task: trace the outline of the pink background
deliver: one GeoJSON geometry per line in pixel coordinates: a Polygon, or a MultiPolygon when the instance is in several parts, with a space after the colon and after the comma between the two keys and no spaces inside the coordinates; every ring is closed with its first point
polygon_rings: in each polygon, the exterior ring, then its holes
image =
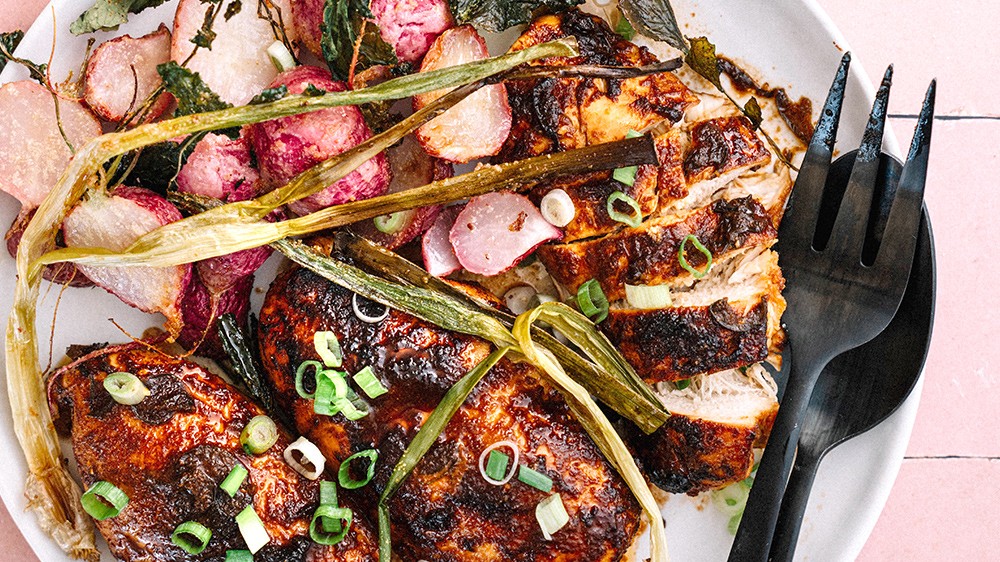
{"type": "MultiPolygon", "coordinates": [[[[930,561],[998,559],[1000,551],[1000,433],[997,428],[1000,386],[1000,346],[995,339],[1000,333],[1000,293],[997,289],[1000,267],[994,253],[1000,236],[1000,95],[996,93],[1000,51],[1000,10],[993,0],[966,0],[954,3],[926,0],[816,0],[827,11],[852,44],[855,55],[875,76],[891,61],[896,69],[891,109],[897,116],[892,121],[901,139],[908,139],[914,120],[903,115],[916,112],[929,76],[939,78],[938,110],[927,197],[935,235],[938,265],[938,299],[933,341],[925,375],[925,385],[911,442],[887,505],[859,559],[866,562],[890,560],[930,561]]],[[[0,558],[28,562],[37,560],[0,503],[0,558]]],[[[48,0],[4,0],[0,20],[0,31],[27,28],[48,0]]]]}

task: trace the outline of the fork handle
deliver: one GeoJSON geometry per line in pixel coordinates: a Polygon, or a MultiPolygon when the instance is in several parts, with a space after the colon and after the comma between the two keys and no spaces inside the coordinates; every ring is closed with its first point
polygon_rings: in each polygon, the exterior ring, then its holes
{"type": "Polygon", "coordinates": [[[800,354],[800,360],[796,361],[798,350],[793,347],[793,356],[788,383],[749,495],[748,501],[728,559],[729,562],[767,562],[782,497],[792,467],[803,417],[820,372],[827,360],[807,358],[800,354]]]}
{"type": "Polygon", "coordinates": [[[783,497],[771,548],[771,553],[770,557],[773,562],[791,562],[796,548],[803,518],[817,470],[821,459],[815,454],[805,454],[801,450],[796,459],[783,497]]]}

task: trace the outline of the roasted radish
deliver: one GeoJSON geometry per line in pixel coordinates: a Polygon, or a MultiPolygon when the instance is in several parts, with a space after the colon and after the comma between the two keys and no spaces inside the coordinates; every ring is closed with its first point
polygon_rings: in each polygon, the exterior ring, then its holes
{"type": "Polygon", "coordinates": [[[378,25],[380,34],[383,40],[392,45],[398,58],[406,62],[418,62],[428,51],[439,34],[455,25],[446,0],[371,0],[370,7],[374,21],[378,25]]]}
{"type": "MultiPolygon", "coordinates": [[[[270,23],[257,15],[257,2],[244,2],[241,10],[227,19],[220,14],[215,20],[212,29],[214,36],[210,49],[200,48],[187,65],[189,69],[200,74],[208,86],[224,100],[235,105],[246,104],[272,81],[278,72],[270,60],[266,50],[277,40],[270,23]]],[[[192,41],[199,33],[205,21],[206,10],[211,8],[215,3],[198,0],[181,0],[175,14],[171,51],[171,60],[181,63],[189,57],[196,46],[192,41]]],[[[270,0],[269,4],[287,16],[286,22],[291,18],[290,0],[270,0]]],[[[295,31],[292,25],[286,25],[285,33],[290,41],[296,41],[295,31]]]]}
{"type": "MultiPolygon", "coordinates": [[[[43,273],[43,278],[55,284],[79,287],[88,287],[94,284],[71,263],[65,262],[45,266],[43,273]]],[[[7,249],[12,258],[16,258],[16,254],[24,231],[36,210],[23,208],[5,235],[7,249]]],[[[64,246],[61,233],[58,233],[54,245],[50,249],[64,246]]]]}
{"type": "MultiPolygon", "coordinates": [[[[422,146],[433,156],[460,163],[495,154],[500,150],[510,131],[512,117],[505,86],[501,83],[483,88],[417,130],[417,136],[422,146]]],[[[435,40],[423,61],[420,71],[424,72],[484,59],[489,57],[485,41],[473,27],[466,25],[447,30],[435,40]]],[[[419,109],[445,94],[447,90],[441,90],[414,97],[414,108],[419,109]]]]}
{"type": "Polygon", "coordinates": [[[17,198],[25,209],[33,209],[41,203],[59,178],[72,156],[72,152],[60,132],[54,104],[59,103],[59,120],[70,144],[77,148],[101,134],[101,125],[97,118],[79,102],[54,97],[52,93],[34,81],[24,80],[3,85],[0,89],[0,113],[4,121],[0,131],[0,189],[17,198]]]}
{"type": "MultiPolygon", "coordinates": [[[[370,138],[372,134],[360,110],[353,106],[343,106],[264,122],[249,126],[249,139],[256,155],[265,187],[271,189],[285,184],[297,175],[324,160],[341,153],[370,138]]],[[[289,209],[300,215],[345,202],[370,198],[385,193],[392,176],[384,154],[379,154],[321,192],[291,204],[289,209]]],[[[309,85],[326,91],[344,91],[346,87],[345,83],[333,81],[329,72],[318,67],[301,66],[280,74],[269,87],[287,86],[289,94],[302,93],[309,85]]]]}
{"type": "MultiPolygon", "coordinates": [[[[93,111],[104,120],[115,123],[123,121],[129,114],[140,110],[145,102],[161,83],[156,66],[170,60],[171,35],[168,29],[162,25],[154,32],[136,39],[126,35],[106,41],[96,48],[87,63],[84,79],[84,99],[93,111]]],[[[160,94],[145,113],[144,121],[154,120],[166,111],[171,103],[171,96],[165,92],[160,94]]]]}
{"type": "Polygon", "coordinates": [[[222,293],[215,293],[196,278],[192,280],[182,301],[183,327],[176,341],[189,350],[197,350],[199,354],[215,358],[224,356],[217,329],[217,321],[223,314],[233,314],[240,326],[245,326],[250,303],[249,299],[253,286],[253,276],[249,275],[242,278],[222,293]]]}
{"type": "Polygon", "coordinates": [[[325,0],[297,0],[291,3],[291,21],[297,36],[301,42],[309,51],[318,56],[322,56],[322,49],[321,45],[323,18],[325,0]]]}
{"type": "MultiPolygon", "coordinates": [[[[415,188],[452,175],[453,171],[451,166],[429,156],[420,146],[413,136],[406,136],[401,144],[387,150],[387,156],[392,172],[392,181],[388,189],[389,193],[399,192],[415,188]]],[[[395,249],[418,237],[428,229],[438,215],[440,207],[435,205],[401,212],[364,221],[351,225],[351,230],[389,249],[395,249]]]]}
{"type": "Polygon", "coordinates": [[[444,277],[462,268],[449,238],[450,232],[462,207],[457,205],[442,210],[422,238],[422,255],[425,268],[429,273],[438,277],[444,277]]]}
{"type": "Polygon", "coordinates": [[[449,237],[459,263],[469,272],[484,275],[496,275],[512,267],[544,242],[562,237],[561,231],[546,221],[527,197],[509,192],[490,193],[473,198],[458,215],[450,231],[449,237]]]}
{"type": "MultiPolygon", "coordinates": [[[[111,196],[96,192],[74,209],[65,219],[63,229],[66,245],[70,247],[96,247],[119,251],[126,248],[141,236],[161,226],[182,219],[180,212],[162,197],[142,188],[120,187],[111,196]]],[[[173,334],[177,334],[182,326],[180,305],[191,278],[191,265],[182,265],[168,268],[92,266],[78,266],[81,271],[96,284],[118,297],[124,302],[145,312],[162,313],[166,318],[166,328],[173,334]]]]}
{"type": "Polygon", "coordinates": [[[196,145],[178,174],[176,180],[178,191],[205,196],[227,202],[246,200],[257,195],[259,191],[259,174],[252,162],[252,158],[247,142],[244,137],[232,139],[226,136],[209,133],[196,145]]]}

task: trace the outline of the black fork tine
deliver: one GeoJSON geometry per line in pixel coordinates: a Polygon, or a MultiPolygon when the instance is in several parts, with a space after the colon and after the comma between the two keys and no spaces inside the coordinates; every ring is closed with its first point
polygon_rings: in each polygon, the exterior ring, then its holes
{"type": "Polygon", "coordinates": [[[821,113],[819,121],[799,171],[798,176],[780,227],[779,239],[798,242],[790,245],[789,249],[799,249],[808,248],[811,243],[816,225],[823,193],[832,158],[851,61],[851,55],[848,51],[843,57],[821,113]]]}
{"type": "Polygon", "coordinates": [[[840,208],[833,229],[828,247],[840,259],[860,262],[861,258],[874,191],[878,180],[878,173],[883,135],[886,121],[893,66],[889,65],[886,70],[875,100],[840,208]]]}
{"type": "MultiPolygon", "coordinates": [[[[900,257],[913,255],[915,249],[917,233],[921,218],[921,211],[926,178],[933,121],[936,90],[936,80],[932,80],[928,88],[908,154],[890,211],[882,244],[877,254],[875,266],[896,269],[900,257]]],[[[909,274],[896,276],[902,283],[906,282],[909,274]]]]}

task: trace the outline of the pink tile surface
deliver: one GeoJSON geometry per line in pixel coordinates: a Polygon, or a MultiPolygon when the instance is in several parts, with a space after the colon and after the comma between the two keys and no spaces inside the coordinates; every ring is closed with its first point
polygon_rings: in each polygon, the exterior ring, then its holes
{"type": "Polygon", "coordinates": [[[889,501],[871,537],[859,557],[859,562],[910,561],[984,561],[1000,559],[1000,520],[997,516],[1000,501],[1000,459],[906,459],[903,464],[889,501]]]}
{"type": "MultiPolygon", "coordinates": [[[[1000,548],[1000,510],[1000,432],[996,431],[1000,398],[999,292],[1000,264],[995,258],[1000,228],[1000,119],[937,121],[927,198],[936,239],[939,274],[936,325],[919,413],[908,453],[912,457],[976,456],[990,459],[906,459],[884,512],[860,558],[864,562],[891,560],[929,561],[996,559],[1000,548]]],[[[874,75],[890,62],[897,64],[892,106],[896,113],[914,113],[929,77],[937,76],[940,82],[939,113],[954,116],[1000,116],[1000,98],[993,83],[999,69],[996,29],[1000,29],[1000,11],[992,0],[966,0],[960,3],[944,3],[927,0],[817,0],[831,15],[852,44],[856,55],[874,75]]],[[[36,560],[5,509],[0,508],[0,560],[36,560]]],[[[42,0],[5,1],[0,16],[0,31],[26,27],[46,3],[42,0]]],[[[913,123],[909,120],[894,120],[893,125],[901,139],[908,139],[913,123]]]]}

